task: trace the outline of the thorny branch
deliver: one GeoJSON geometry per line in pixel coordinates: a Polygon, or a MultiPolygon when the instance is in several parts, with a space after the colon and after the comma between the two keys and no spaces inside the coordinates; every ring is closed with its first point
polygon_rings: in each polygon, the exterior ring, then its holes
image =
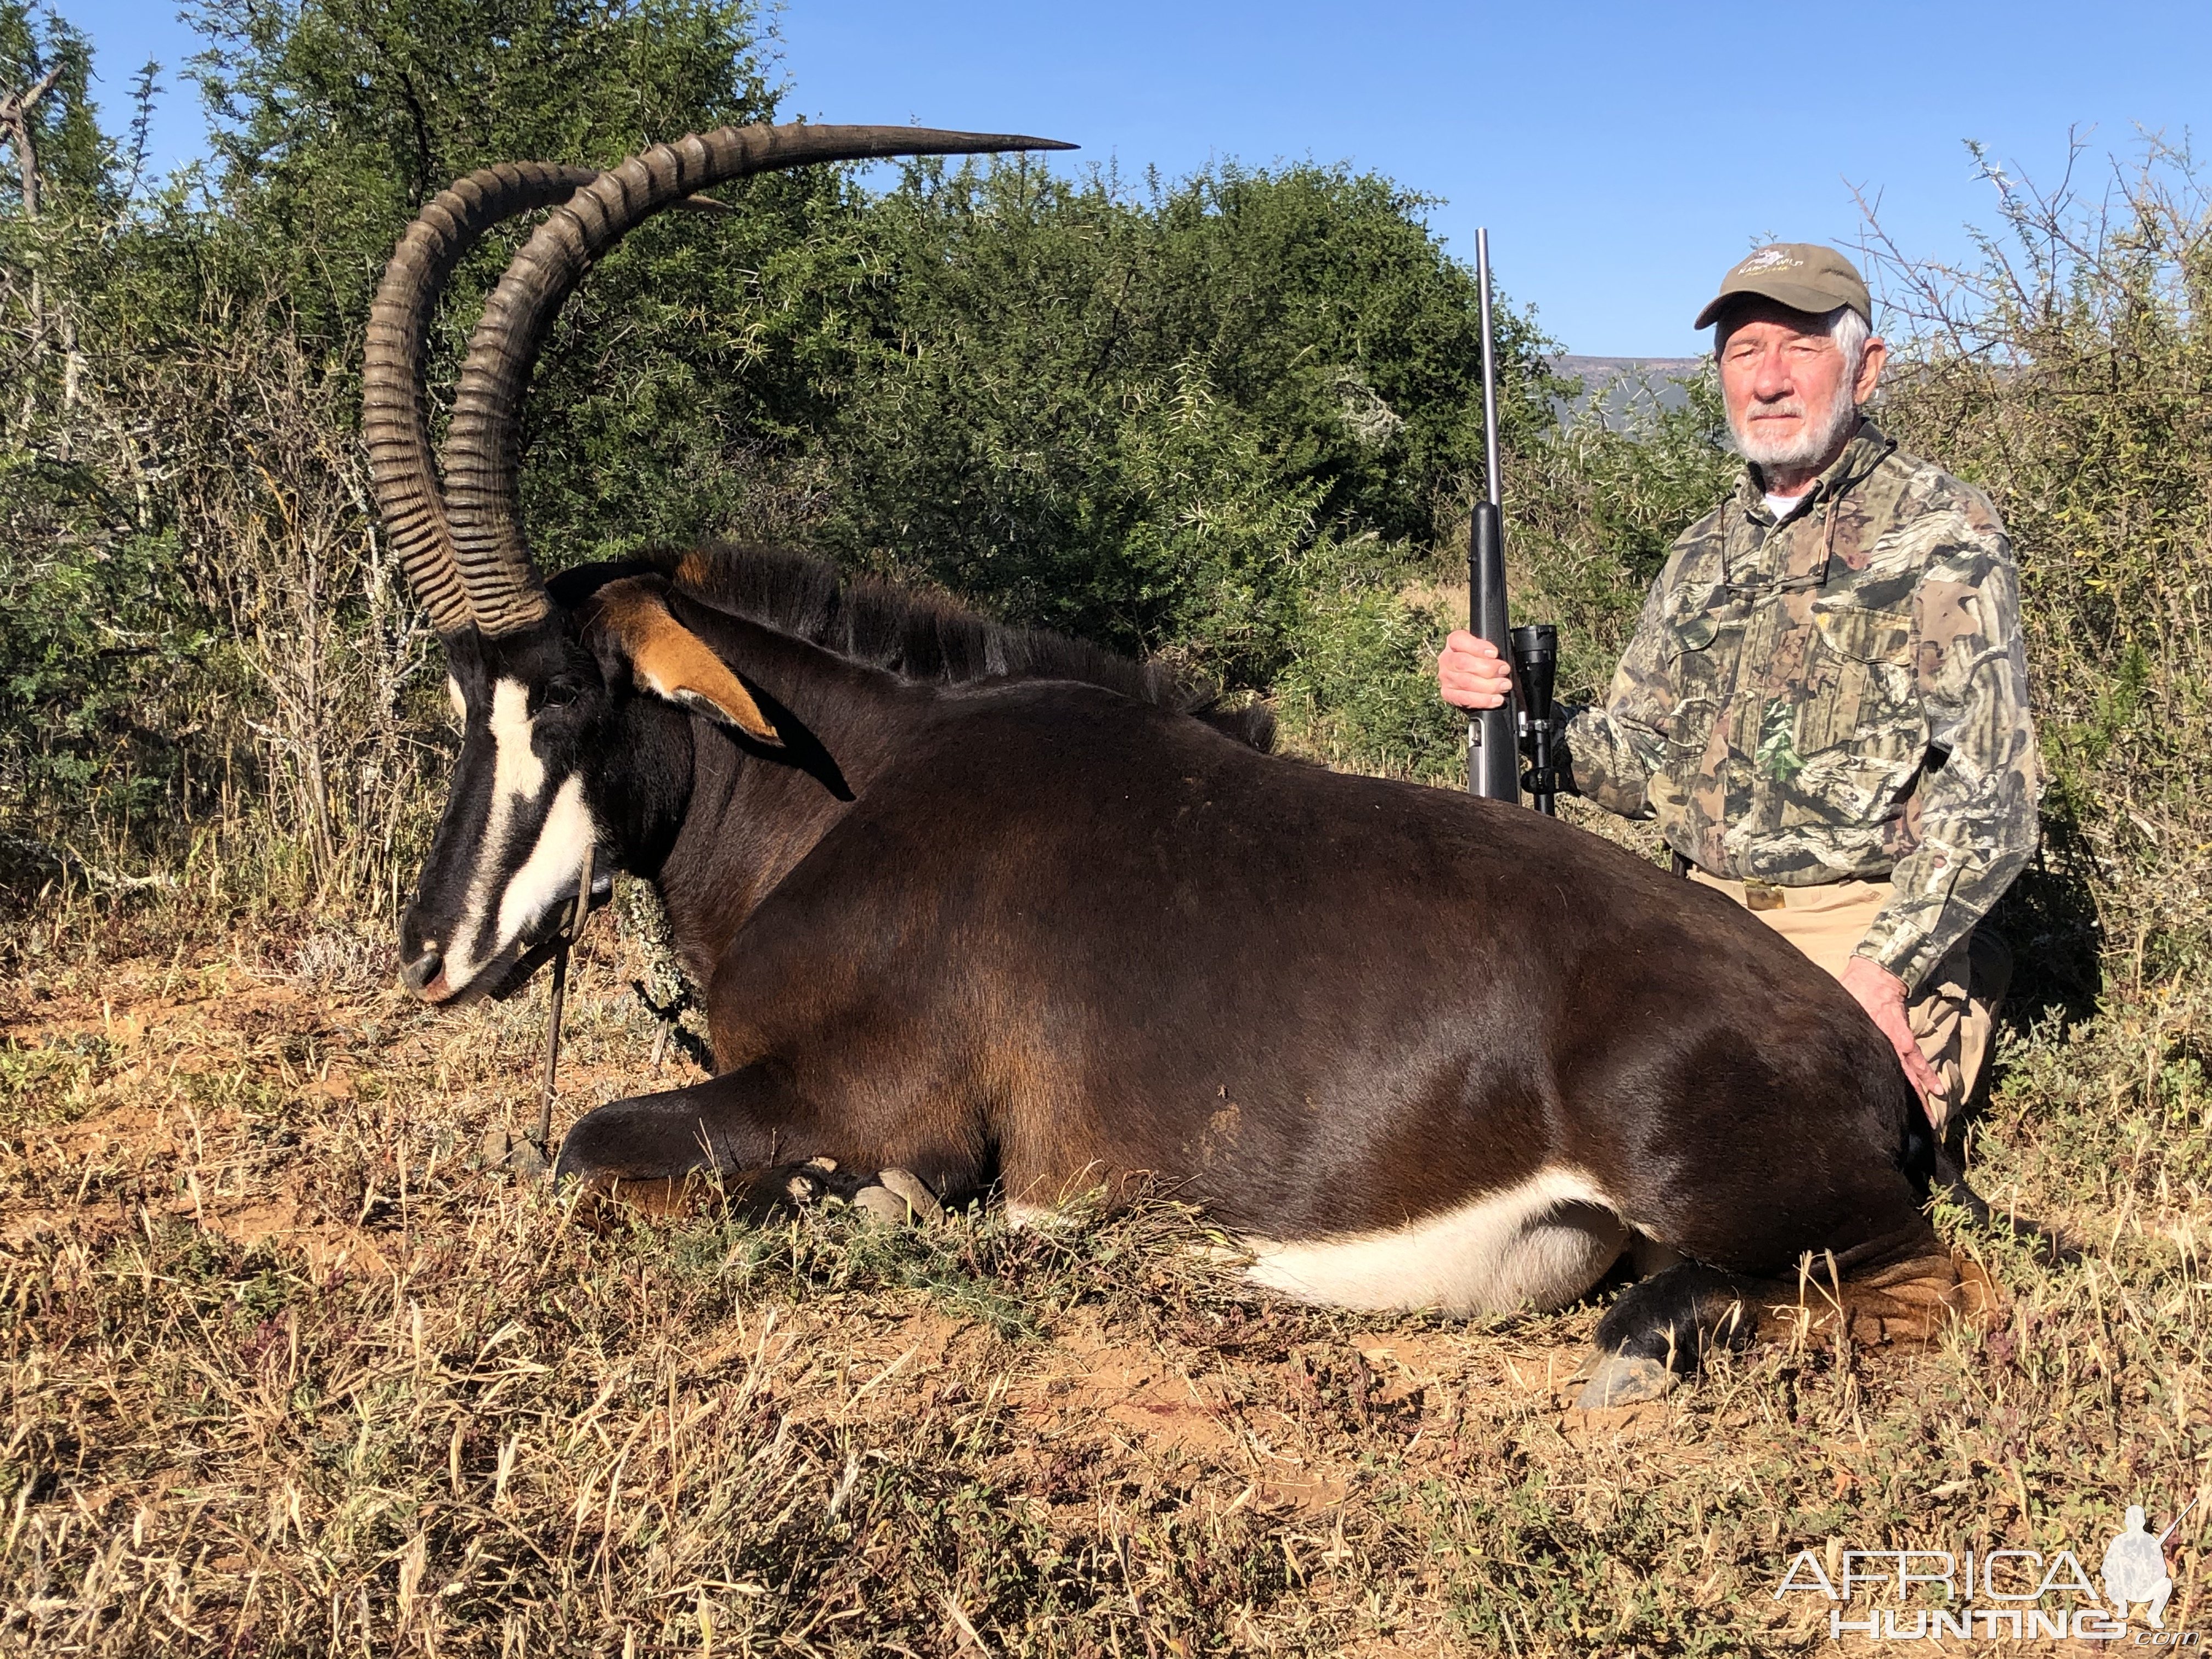
{"type": "Polygon", "coordinates": [[[21,203],[24,219],[35,222],[40,216],[40,178],[29,118],[31,110],[58,81],[64,66],[57,64],[29,88],[0,100],[0,129],[4,129],[15,150],[21,179],[21,203]]]}
{"type": "MultiPolygon", "coordinates": [[[[28,88],[0,100],[0,127],[15,149],[21,179],[21,212],[26,222],[36,224],[40,218],[41,198],[40,177],[30,117],[33,107],[58,82],[64,67],[58,62],[28,88]]],[[[74,322],[65,309],[57,308],[56,322],[64,349],[64,404],[71,406],[79,401],[83,360],[77,343],[74,322]]],[[[44,351],[46,322],[45,301],[40,279],[34,270],[26,295],[32,330],[32,349],[33,360],[44,351]]]]}

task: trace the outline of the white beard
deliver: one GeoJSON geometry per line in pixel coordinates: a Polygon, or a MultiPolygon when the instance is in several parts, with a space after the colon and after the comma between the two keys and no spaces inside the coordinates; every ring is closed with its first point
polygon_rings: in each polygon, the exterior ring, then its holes
{"type": "Polygon", "coordinates": [[[1763,468],[1805,469],[1828,459],[1837,452],[1856,419],[1856,408],[1847,395],[1839,395],[1822,423],[1802,425],[1796,436],[1786,439],[1756,438],[1749,429],[1753,424],[1747,417],[1741,422],[1731,418],[1730,429],[1738,450],[1747,460],[1763,468]]]}

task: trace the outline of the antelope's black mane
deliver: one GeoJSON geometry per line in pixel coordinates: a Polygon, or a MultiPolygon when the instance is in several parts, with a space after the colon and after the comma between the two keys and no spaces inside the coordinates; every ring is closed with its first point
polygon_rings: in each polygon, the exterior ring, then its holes
{"type": "Polygon", "coordinates": [[[1145,703],[1200,718],[1255,748],[1272,747],[1274,718],[1263,706],[1223,707],[1219,689],[1162,664],[1135,661],[1066,635],[989,621],[942,592],[841,572],[827,561],[784,550],[719,543],[685,555],[666,568],[678,586],[710,605],[787,633],[851,659],[915,681],[949,684],[997,678],[1069,680],[1099,686],[1145,703]]]}

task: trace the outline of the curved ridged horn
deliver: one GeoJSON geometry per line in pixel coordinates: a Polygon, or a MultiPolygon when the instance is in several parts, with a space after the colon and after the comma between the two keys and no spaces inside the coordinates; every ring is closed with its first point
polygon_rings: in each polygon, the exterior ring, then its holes
{"type": "Polygon", "coordinates": [[[363,368],[363,428],[377,511],[410,582],[441,636],[470,627],[475,618],[458,571],[422,407],[422,369],[428,318],[456,264],[492,226],[507,218],[561,201],[599,176],[596,169],[528,163],[488,167],[471,173],[438,194],[408,227],[386,268],[370,313],[363,368]]]}
{"type": "Polygon", "coordinates": [[[458,385],[445,454],[447,496],[459,574],[482,631],[493,636],[526,629],[547,614],[549,602],[522,534],[516,486],[520,403],[551,320],[590,266],[641,221],[694,193],[754,173],[796,166],[916,155],[1073,149],[1073,145],[1042,138],[893,126],[792,125],[724,128],[652,148],[601,175],[549,217],[516,255],[486,303],[458,385]]]}

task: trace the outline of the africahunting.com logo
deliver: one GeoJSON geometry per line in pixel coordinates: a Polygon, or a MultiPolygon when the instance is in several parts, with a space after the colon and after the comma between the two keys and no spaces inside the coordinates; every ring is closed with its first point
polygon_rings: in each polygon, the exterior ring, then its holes
{"type": "Polygon", "coordinates": [[[1829,1635],[1839,1642],[1847,1633],[1880,1640],[2072,1638],[2166,1648],[2195,1647],[2197,1632],[2165,1629],[2165,1614],[2173,1588],[2163,1547],[2196,1502],[2193,1498],[2160,1534],[2149,1534],[2144,1508],[2129,1507],[2122,1531],[2106,1545],[2094,1583],[2074,1552],[2006,1548],[1958,1552],[1929,1549],[1838,1549],[1832,1543],[1826,1557],[1802,1549],[1790,1561],[1773,1595],[1778,1600],[1804,1593],[1827,1598],[1829,1635]],[[2130,1624],[2131,1608],[2145,1627],[2130,1624]]]}

